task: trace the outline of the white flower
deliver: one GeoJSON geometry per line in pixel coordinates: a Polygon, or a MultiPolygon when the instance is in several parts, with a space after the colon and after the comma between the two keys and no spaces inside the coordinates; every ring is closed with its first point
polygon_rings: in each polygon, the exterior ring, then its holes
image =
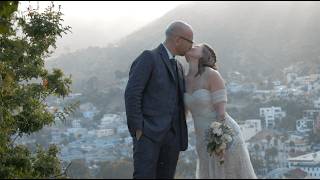
{"type": "Polygon", "coordinates": [[[216,129],[220,127],[221,125],[221,123],[217,122],[213,122],[210,127],[213,129],[216,129]]]}
{"type": "Polygon", "coordinates": [[[228,142],[231,142],[232,141],[232,137],[228,134],[224,134],[222,138],[228,142]]]}
{"type": "Polygon", "coordinates": [[[213,134],[216,134],[217,136],[221,136],[222,134],[223,133],[221,128],[216,128],[214,129],[213,130],[213,134]]]}

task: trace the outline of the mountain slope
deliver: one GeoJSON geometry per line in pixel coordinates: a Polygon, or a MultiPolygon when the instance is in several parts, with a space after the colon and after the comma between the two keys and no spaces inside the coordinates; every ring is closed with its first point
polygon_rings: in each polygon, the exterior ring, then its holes
{"type": "Polygon", "coordinates": [[[117,70],[127,73],[132,61],[145,49],[151,49],[155,47],[164,40],[164,30],[171,21],[176,20],[184,20],[193,26],[194,30],[195,42],[205,42],[213,46],[217,54],[218,64],[223,75],[227,77],[228,72],[238,71],[250,78],[248,80],[258,80],[267,76],[271,78],[276,78],[280,76],[283,68],[298,62],[303,61],[313,67],[320,63],[320,36],[317,35],[320,30],[320,23],[318,23],[320,16],[320,2],[231,2],[198,2],[193,4],[182,5],[146,26],[119,41],[116,45],[104,48],[90,48],[86,50],[62,56],[48,63],[50,67],[59,67],[64,69],[68,73],[72,73],[77,87],[81,87],[80,84],[85,82],[90,78],[94,76],[99,79],[99,88],[106,87],[116,80],[114,72],[117,70]]]}

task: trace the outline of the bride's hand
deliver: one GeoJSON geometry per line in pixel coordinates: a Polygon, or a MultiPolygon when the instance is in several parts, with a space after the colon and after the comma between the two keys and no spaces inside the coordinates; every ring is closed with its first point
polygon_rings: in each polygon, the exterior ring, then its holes
{"type": "Polygon", "coordinates": [[[218,153],[216,153],[216,155],[219,159],[220,161],[224,161],[225,154],[226,150],[222,150],[218,153]]]}
{"type": "Polygon", "coordinates": [[[219,115],[218,117],[218,121],[222,123],[225,123],[226,119],[226,115],[224,113],[223,115],[219,115]]]}

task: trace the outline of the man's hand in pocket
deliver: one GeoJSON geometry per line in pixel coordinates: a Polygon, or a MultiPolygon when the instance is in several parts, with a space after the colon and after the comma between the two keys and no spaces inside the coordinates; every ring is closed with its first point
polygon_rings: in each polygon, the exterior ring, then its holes
{"type": "Polygon", "coordinates": [[[139,140],[140,139],[142,135],[142,131],[141,130],[137,130],[136,133],[136,139],[139,140]]]}

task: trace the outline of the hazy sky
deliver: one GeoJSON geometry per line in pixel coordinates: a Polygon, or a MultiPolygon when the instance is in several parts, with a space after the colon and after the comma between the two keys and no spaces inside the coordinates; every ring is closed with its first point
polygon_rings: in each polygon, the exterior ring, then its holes
{"type": "MultiPolygon", "coordinates": [[[[189,3],[191,2],[179,2],[175,1],[167,2],[160,1],[146,2],[138,1],[134,2],[128,1],[117,2],[113,1],[103,2],[95,1],[85,2],[81,1],[77,2],[65,1],[55,1],[54,5],[61,5],[64,16],[64,24],[72,27],[72,34],[65,35],[64,37],[57,42],[58,48],[55,53],[58,54],[84,48],[91,46],[106,46],[110,43],[115,41],[127,35],[141,27],[158,18],[181,4],[189,3]]],[[[20,1],[19,10],[26,10],[30,4],[34,9],[38,6],[42,9],[46,8],[52,2],[24,1],[25,2],[20,1]]]]}

